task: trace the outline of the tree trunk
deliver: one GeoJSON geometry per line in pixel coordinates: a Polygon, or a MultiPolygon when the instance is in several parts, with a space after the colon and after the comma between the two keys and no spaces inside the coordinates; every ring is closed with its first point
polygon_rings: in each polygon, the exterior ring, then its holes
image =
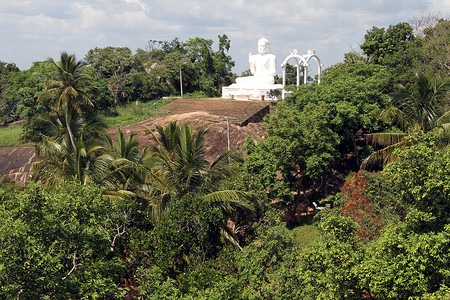
{"type": "Polygon", "coordinates": [[[66,105],[65,110],[65,118],[66,126],[68,133],[70,141],[74,151],[75,151],[76,147],[72,132],[70,128],[69,119],[69,112],[68,105],[66,105]]]}

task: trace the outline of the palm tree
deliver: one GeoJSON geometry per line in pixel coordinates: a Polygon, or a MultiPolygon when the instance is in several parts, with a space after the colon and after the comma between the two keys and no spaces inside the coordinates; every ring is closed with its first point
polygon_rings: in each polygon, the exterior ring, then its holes
{"type": "MultiPolygon", "coordinates": [[[[144,152],[143,164],[149,170],[147,184],[142,186],[142,190],[148,195],[154,220],[158,220],[164,213],[167,204],[171,199],[181,197],[187,194],[200,195],[206,200],[222,209],[225,217],[229,217],[237,208],[249,213],[253,213],[253,207],[242,200],[250,198],[248,193],[234,190],[217,190],[218,182],[223,179],[231,177],[236,171],[229,163],[229,159],[234,157],[233,152],[226,151],[210,164],[205,158],[206,150],[205,135],[209,129],[202,128],[195,132],[192,126],[180,125],[176,122],[171,122],[165,127],[156,127],[157,135],[147,128],[156,144],[147,148],[144,152]]],[[[240,248],[233,234],[226,226],[224,221],[224,226],[222,230],[223,238],[238,248],[240,248]]]]}
{"type": "Polygon", "coordinates": [[[75,178],[79,181],[84,184],[91,180],[98,183],[107,176],[110,166],[114,158],[102,142],[102,135],[106,125],[102,120],[95,116],[91,117],[88,121],[82,118],[71,118],[67,119],[65,115],[51,115],[39,119],[37,124],[46,129],[45,134],[41,134],[42,138],[42,142],[35,145],[36,155],[41,160],[34,165],[34,178],[40,180],[44,183],[51,185],[56,183],[61,179],[71,180],[75,178]],[[69,129],[74,139],[75,147],[70,142],[69,129]]]}
{"type": "Polygon", "coordinates": [[[406,145],[405,137],[413,131],[418,130],[425,133],[431,131],[439,131],[444,143],[448,144],[448,140],[450,133],[450,116],[448,91],[450,86],[447,80],[441,80],[436,77],[432,78],[423,74],[416,74],[416,82],[410,90],[402,85],[398,85],[398,90],[391,95],[391,104],[380,112],[380,119],[386,122],[392,121],[404,131],[400,133],[375,133],[366,135],[366,138],[372,143],[378,145],[385,146],[385,148],[375,152],[365,159],[361,165],[361,169],[365,168],[376,161],[383,160],[384,164],[394,159],[393,150],[406,145]]]}
{"type": "Polygon", "coordinates": [[[134,169],[138,167],[136,163],[120,156],[120,152],[128,151],[128,158],[132,158],[140,149],[136,150],[137,142],[130,138],[132,146],[128,145],[121,133],[118,138],[118,145],[127,144],[125,147],[118,146],[114,147],[111,139],[103,133],[107,125],[96,116],[91,116],[88,122],[82,118],[71,119],[69,126],[75,138],[75,148],[72,147],[65,126],[65,115],[52,115],[38,120],[40,125],[46,129],[46,135],[42,134],[42,142],[35,145],[36,152],[39,162],[35,163],[33,177],[48,185],[55,185],[61,180],[76,180],[83,184],[93,182],[106,188],[104,195],[112,198],[134,197],[135,193],[130,190],[130,185],[134,179],[134,169]],[[118,152],[114,149],[123,149],[118,152]]]}
{"type": "MultiPolygon", "coordinates": [[[[142,178],[146,176],[146,171],[142,164],[142,154],[139,147],[139,143],[134,138],[136,134],[135,131],[131,133],[128,139],[125,139],[123,132],[118,128],[116,143],[114,143],[110,137],[106,135],[104,136],[110,153],[114,156],[114,160],[109,180],[115,182],[115,190],[119,188],[123,191],[127,190],[129,195],[137,196],[134,192],[138,190],[143,181],[142,178]]],[[[113,189],[113,185],[109,188],[113,189]]]]}
{"type": "Polygon", "coordinates": [[[82,136],[76,140],[75,148],[74,149],[66,139],[56,139],[45,136],[42,143],[35,146],[37,156],[40,160],[34,166],[34,171],[33,178],[39,180],[45,184],[54,185],[62,179],[69,180],[76,180],[83,184],[90,182],[101,183],[104,179],[108,177],[114,157],[108,152],[104,146],[99,143],[95,139],[90,142],[85,142],[82,136]]]}
{"type": "Polygon", "coordinates": [[[75,114],[81,117],[83,114],[83,108],[93,108],[94,106],[92,102],[88,97],[86,93],[94,88],[89,83],[90,78],[87,73],[81,72],[85,62],[76,60],[75,55],[62,52],[59,63],[51,58],[48,60],[53,63],[57,72],[55,76],[49,74],[45,74],[48,78],[44,85],[44,92],[38,97],[38,101],[42,101],[49,98],[54,98],[53,107],[57,113],[64,113],[66,124],[65,124],[69,137],[72,148],[76,149],[76,142],[71,129],[69,125],[71,120],[75,114]]]}
{"type": "Polygon", "coordinates": [[[135,139],[136,132],[131,132],[131,133],[127,141],[125,138],[123,133],[119,127],[117,134],[116,145],[114,146],[111,138],[107,137],[107,141],[112,152],[114,152],[117,158],[123,158],[135,163],[141,163],[142,157],[139,147],[139,143],[135,139]]]}

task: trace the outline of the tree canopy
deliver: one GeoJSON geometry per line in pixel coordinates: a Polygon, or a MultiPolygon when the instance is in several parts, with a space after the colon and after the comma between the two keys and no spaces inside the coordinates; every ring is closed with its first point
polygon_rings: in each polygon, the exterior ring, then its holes
{"type": "Polygon", "coordinates": [[[64,51],[59,59],[34,63],[30,70],[20,71],[14,64],[0,63],[0,116],[3,123],[25,117],[28,140],[33,140],[38,160],[26,188],[3,177],[0,181],[0,298],[14,299],[126,299],[136,297],[152,299],[449,299],[450,295],[450,201],[450,175],[448,65],[449,20],[431,18],[431,23],[401,23],[384,28],[372,27],[365,36],[360,53],[346,53],[344,61],[325,69],[321,82],[301,86],[264,118],[266,133],[257,140],[247,139],[241,155],[229,150],[210,162],[206,158],[208,129],[175,122],[144,131],[152,138],[150,145],[138,144],[136,133],[118,129],[116,139],[105,134],[104,114],[114,115],[119,105],[132,101],[133,113],[140,112],[144,102],[183,91],[192,96],[217,96],[223,84],[229,84],[235,75],[230,71],[234,63],[228,53],[231,43],[226,35],[218,36],[218,48],[211,39],[197,37],[185,40],[149,41],[145,50],[138,49],[135,54],[127,47],[92,48],[82,62],[64,51]],[[379,152],[395,158],[375,167],[373,173],[360,169],[361,163],[380,156],[379,152]]]}

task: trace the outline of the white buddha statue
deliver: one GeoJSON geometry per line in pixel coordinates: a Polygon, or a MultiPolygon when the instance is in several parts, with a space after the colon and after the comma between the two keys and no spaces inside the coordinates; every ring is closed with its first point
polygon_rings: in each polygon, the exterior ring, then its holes
{"type": "Polygon", "coordinates": [[[271,90],[277,90],[282,91],[284,85],[280,84],[274,84],[274,77],[276,74],[276,55],[268,54],[269,42],[265,37],[258,40],[258,50],[259,54],[253,55],[250,52],[249,56],[250,70],[253,76],[241,77],[236,78],[236,83],[229,86],[222,87],[222,98],[227,99],[250,100],[262,100],[269,96],[271,90]]]}
{"type": "Polygon", "coordinates": [[[250,70],[253,76],[241,77],[236,78],[236,84],[241,85],[270,85],[274,84],[274,77],[276,74],[276,55],[268,54],[269,42],[266,38],[262,38],[258,40],[258,50],[259,54],[253,55],[250,52],[249,56],[250,70]]]}

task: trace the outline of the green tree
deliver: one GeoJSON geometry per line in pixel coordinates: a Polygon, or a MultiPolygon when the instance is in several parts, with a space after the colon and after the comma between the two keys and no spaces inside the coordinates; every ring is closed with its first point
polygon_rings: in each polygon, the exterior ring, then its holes
{"type": "Polygon", "coordinates": [[[234,76],[231,70],[235,65],[235,63],[232,59],[231,56],[227,55],[231,45],[231,43],[227,35],[223,34],[218,36],[219,40],[219,50],[215,53],[214,58],[214,67],[215,71],[213,75],[214,75],[215,79],[214,79],[220,94],[221,90],[221,87],[225,85],[225,86],[229,85],[233,82],[234,76]]]}
{"type": "Polygon", "coordinates": [[[8,90],[13,83],[13,79],[20,70],[16,66],[15,64],[6,63],[0,61],[0,122],[5,123],[13,121],[17,119],[17,103],[10,93],[8,93],[8,90]]]}
{"type": "Polygon", "coordinates": [[[415,232],[412,228],[420,228],[426,221],[423,216],[415,217],[411,213],[405,223],[395,223],[388,226],[381,237],[372,244],[368,245],[366,255],[358,268],[357,274],[361,280],[361,284],[366,288],[372,299],[405,299],[412,298],[423,299],[424,294],[430,294],[442,291],[442,297],[431,297],[427,299],[446,299],[450,295],[448,289],[445,293],[445,289],[449,284],[449,260],[450,234],[448,224],[444,231],[434,232],[415,232]]]}
{"type": "Polygon", "coordinates": [[[26,141],[38,141],[39,135],[37,132],[40,130],[35,126],[37,119],[44,115],[48,115],[52,108],[51,98],[37,102],[36,100],[43,91],[46,78],[44,74],[49,74],[56,75],[56,71],[54,68],[52,63],[48,61],[42,61],[40,62],[33,62],[33,65],[27,70],[21,71],[14,79],[9,91],[14,97],[17,104],[17,113],[21,119],[25,119],[24,128],[24,134],[23,139],[26,141]]]}
{"type": "MultiPolygon", "coordinates": [[[[208,162],[205,158],[206,151],[205,136],[208,130],[203,128],[195,132],[193,126],[181,125],[175,122],[171,122],[165,127],[156,127],[158,135],[149,130],[157,144],[146,149],[143,160],[144,165],[149,171],[151,176],[147,179],[149,184],[144,185],[143,190],[150,195],[153,215],[156,220],[161,218],[168,202],[188,194],[199,195],[205,200],[221,208],[227,218],[238,208],[252,214],[253,207],[243,200],[250,197],[245,193],[235,190],[216,190],[217,185],[221,180],[231,177],[235,171],[229,162],[233,155],[230,151],[225,152],[212,162],[208,162]]],[[[223,235],[238,248],[239,246],[231,231],[224,227],[223,235]]]]}
{"type": "Polygon", "coordinates": [[[173,93],[174,89],[169,85],[165,82],[160,82],[159,78],[153,73],[148,73],[144,71],[136,72],[138,71],[133,71],[127,75],[127,84],[123,90],[124,94],[130,99],[141,102],[147,102],[152,100],[161,98],[169,95],[173,93]]]}
{"type": "Polygon", "coordinates": [[[215,256],[225,241],[220,240],[224,219],[219,208],[213,206],[199,196],[187,195],[178,199],[174,199],[168,206],[167,212],[155,226],[151,234],[153,258],[152,264],[166,271],[166,274],[174,278],[184,272],[190,267],[196,267],[215,256]]]}
{"type": "Polygon", "coordinates": [[[248,174],[249,185],[253,185],[256,189],[261,188],[269,192],[269,198],[279,200],[285,205],[293,204],[289,209],[293,214],[300,200],[308,202],[306,191],[310,189],[319,190],[327,173],[327,168],[335,161],[337,153],[336,147],[339,143],[339,136],[329,128],[330,117],[328,105],[322,101],[317,104],[308,103],[301,111],[288,104],[279,104],[275,115],[269,117],[266,122],[268,139],[259,141],[256,145],[248,144],[247,149],[248,156],[244,164],[245,170],[248,174]]]}
{"type": "MultiPolygon", "coordinates": [[[[138,100],[140,99],[136,99],[140,92],[147,93],[148,86],[146,89],[138,88],[139,92],[131,95],[127,93],[130,86],[138,85],[136,82],[130,82],[129,77],[130,74],[138,72],[144,72],[144,67],[139,57],[140,56],[133,55],[131,50],[126,47],[113,47],[109,46],[104,48],[96,48],[89,50],[85,58],[86,63],[91,70],[92,76],[96,82],[102,83],[105,82],[110,92],[113,96],[115,104],[123,103],[131,99],[138,100]]],[[[108,106],[112,105],[108,102],[108,106]]]]}
{"type": "Polygon", "coordinates": [[[390,105],[381,111],[380,118],[386,122],[391,121],[405,131],[401,133],[374,133],[366,136],[373,143],[387,147],[374,153],[367,157],[361,165],[361,168],[365,168],[369,164],[381,159],[385,162],[395,159],[392,155],[392,151],[397,148],[405,145],[404,139],[411,131],[418,130],[425,133],[430,131],[437,130],[441,132],[443,138],[443,142],[448,144],[450,123],[450,114],[448,100],[448,93],[450,85],[446,79],[443,80],[437,77],[432,77],[421,73],[416,75],[416,81],[413,87],[409,89],[400,84],[397,91],[391,94],[391,98],[390,105]]]}
{"type": "Polygon", "coordinates": [[[359,165],[360,159],[367,147],[361,138],[361,134],[383,130],[387,126],[377,118],[374,112],[385,107],[389,100],[387,94],[391,89],[390,84],[391,76],[384,66],[366,63],[363,58],[354,53],[347,53],[344,61],[329,68],[324,71],[321,84],[302,85],[287,101],[296,105],[300,111],[309,103],[326,102],[328,106],[328,112],[330,120],[329,127],[340,136],[339,152],[343,154],[353,153],[355,158],[355,168],[359,165]]]}
{"type": "Polygon", "coordinates": [[[227,53],[230,47],[230,41],[226,35],[218,36],[219,40],[218,51],[212,50],[213,41],[209,39],[205,39],[197,37],[189,39],[185,42],[175,39],[171,41],[161,42],[161,48],[157,48],[150,51],[150,55],[152,64],[156,64],[154,70],[150,72],[166,79],[175,89],[180,90],[180,68],[182,76],[190,80],[183,80],[183,91],[187,93],[197,92],[210,97],[220,95],[221,88],[224,84],[229,85],[233,77],[231,69],[235,64],[227,53]]]}
{"type": "Polygon", "coordinates": [[[434,133],[426,134],[415,134],[407,138],[406,141],[409,146],[402,149],[398,149],[394,153],[399,159],[387,165],[383,173],[386,178],[389,190],[395,195],[398,202],[396,204],[398,210],[404,217],[412,208],[422,212],[430,214],[436,219],[433,222],[429,221],[427,227],[433,229],[433,226],[441,228],[450,222],[450,205],[448,199],[450,199],[450,186],[447,179],[450,175],[450,147],[439,148],[440,138],[434,133]]]}
{"type": "Polygon", "coordinates": [[[286,223],[277,223],[270,226],[259,224],[256,227],[257,236],[254,241],[244,248],[241,252],[237,253],[235,260],[237,269],[235,274],[239,279],[244,288],[237,299],[298,299],[301,291],[297,288],[300,283],[297,279],[295,265],[299,248],[295,246],[292,233],[286,226],[286,223]]]}
{"type": "Polygon", "coordinates": [[[84,59],[86,62],[86,64],[96,70],[98,77],[103,78],[109,78],[113,76],[114,72],[121,68],[122,68],[125,73],[129,73],[132,68],[136,68],[138,64],[135,60],[130,49],[126,47],[113,47],[109,46],[104,48],[98,48],[98,47],[89,50],[84,59]]]}
{"type": "Polygon", "coordinates": [[[45,74],[50,78],[44,83],[45,90],[38,98],[38,102],[50,98],[53,100],[53,107],[57,113],[63,113],[65,118],[65,124],[69,137],[70,142],[73,149],[76,149],[76,143],[70,125],[70,121],[75,115],[82,116],[83,114],[83,109],[94,107],[93,103],[87,96],[87,91],[92,87],[90,84],[90,78],[87,73],[83,72],[82,68],[85,62],[77,61],[74,55],[62,51],[59,63],[50,58],[49,60],[54,66],[57,71],[57,75],[45,74]]]}
{"type": "Polygon", "coordinates": [[[47,298],[96,298],[123,299],[125,291],[120,285],[120,280],[126,275],[127,269],[121,250],[117,247],[120,236],[116,236],[116,226],[122,226],[130,222],[121,215],[118,203],[111,202],[102,197],[102,190],[92,185],[83,186],[78,183],[61,181],[56,187],[44,188],[34,183],[29,184],[23,192],[15,192],[3,195],[0,205],[0,216],[2,220],[0,227],[0,294],[7,299],[18,298],[28,299],[47,298]]]}
{"type": "Polygon", "coordinates": [[[406,83],[409,81],[410,70],[420,62],[422,56],[421,47],[421,40],[416,38],[413,33],[413,28],[407,23],[403,22],[395,25],[390,25],[387,29],[374,27],[368,31],[363,42],[360,46],[364,54],[368,56],[370,61],[380,65],[387,66],[397,80],[406,83]]]}

